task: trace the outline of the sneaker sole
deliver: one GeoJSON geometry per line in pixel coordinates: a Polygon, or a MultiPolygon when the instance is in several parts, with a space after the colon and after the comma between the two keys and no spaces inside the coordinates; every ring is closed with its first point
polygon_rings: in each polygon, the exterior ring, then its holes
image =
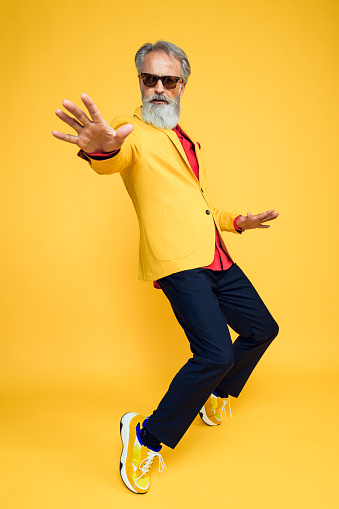
{"type": "Polygon", "coordinates": [[[120,460],[120,473],[122,480],[128,489],[137,494],[144,494],[148,492],[142,493],[136,491],[129,481],[127,476],[126,469],[126,465],[127,455],[129,440],[129,433],[130,423],[133,418],[139,414],[131,412],[127,412],[129,413],[124,414],[120,422],[120,432],[122,443],[123,449],[122,447],[122,452],[120,460]]]}
{"type": "Polygon", "coordinates": [[[221,424],[222,423],[218,423],[218,424],[211,421],[208,417],[205,411],[205,406],[203,406],[201,410],[200,412],[199,410],[199,415],[204,423],[210,426],[217,426],[221,424]]]}

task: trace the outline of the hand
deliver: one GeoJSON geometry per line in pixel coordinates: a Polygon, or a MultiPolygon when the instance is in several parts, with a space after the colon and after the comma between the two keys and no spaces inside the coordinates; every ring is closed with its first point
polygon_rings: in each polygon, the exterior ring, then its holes
{"type": "Polygon", "coordinates": [[[242,229],[246,230],[258,228],[269,228],[271,225],[266,225],[262,224],[262,223],[276,219],[280,213],[275,213],[275,209],[271,209],[266,212],[256,215],[252,215],[248,211],[247,216],[240,216],[237,220],[237,226],[242,229]]]}
{"type": "Polygon", "coordinates": [[[128,135],[133,131],[133,124],[126,124],[122,126],[116,131],[108,125],[102,117],[98,109],[87,94],[81,94],[81,98],[90,115],[91,119],[78,107],[70,101],[64,100],[62,103],[66,110],[72,114],[75,118],[68,115],[60,109],[55,110],[56,115],[64,122],[74,129],[78,135],[65,134],[57,131],[51,131],[56,138],[69,143],[76,144],[87,153],[106,153],[119,149],[128,135]]]}

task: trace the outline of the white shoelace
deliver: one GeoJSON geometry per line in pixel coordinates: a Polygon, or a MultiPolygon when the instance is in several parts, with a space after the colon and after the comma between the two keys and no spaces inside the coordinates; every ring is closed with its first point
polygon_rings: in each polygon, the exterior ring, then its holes
{"type": "Polygon", "coordinates": [[[156,451],[149,450],[146,458],[140,462],[139,467],[139,468],[142,473],[135,481],[135,485],[139,479],[149,471],[154,461],[155,457],[158,457],[159,463],[159,467],[158,469],[160,473],[165,469],[167,469],[161,454],[158,452],[154,452],[156,451]]]}
{"type": "Polygon", "coordinates": [[[232,413],[231,411],[230,398],[226,398],[224,401],[221,411],[222,414],[226,415],[226,411],[225,407],[228,402],[229,408],[229,410],[232,421],[233,419],[232,413]]]}

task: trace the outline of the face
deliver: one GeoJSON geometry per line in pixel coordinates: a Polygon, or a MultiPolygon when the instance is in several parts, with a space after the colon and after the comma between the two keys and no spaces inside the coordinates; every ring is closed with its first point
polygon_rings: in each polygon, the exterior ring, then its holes
{"type": "MultiPolygon", "coordinates": [[[[172,129],[178,124],[180,116],[180,100],[184,91],[185,83],[178,83],[174,89],[166,89],[163,85],[161,80],[158,80],[154,87],[146,87],[140,78],[140,87],[142,95],[143,104],[142,111],[142,118],[144,122],[160,129],[172,129]]],[[[181,65],[177,59],[173,60],[167,55],[161,52],[151,52],[145,56],[142,72],[153,74],[160,76],[180,76],[181,65]]]]}
{"type": "MultiPolygon", "coordinates": [[[[151,52],[146,55],[144,61],[142,71],[143,72],[160,76],[181,76],[181,66],[179,61],[175,59],[171,59],[167,54],[160,52],[151,52]]],[[[172,101],[179,95],[179,100],[182,96],[185,88],[185,83],[178,83],[174,89],[166,89],[160,79],[154,87],[145,87],[141,79],[139,79],[140,87],[143,96],[147,99],[155,94],[165,96],[172,101]]],[[[151,102],[155,104],[168,104],[158,99],[151,102]]]]}

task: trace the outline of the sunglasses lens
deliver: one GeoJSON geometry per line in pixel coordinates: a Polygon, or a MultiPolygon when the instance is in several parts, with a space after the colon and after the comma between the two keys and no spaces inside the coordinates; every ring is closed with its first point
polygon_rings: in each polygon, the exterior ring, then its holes
{"type": "Polygon", "coordinates": [[[142,77],[143,82],[145,86],[149,87],[153,87],[155,86],[157,82],[157,78],[155,75],[147,74],[143,74],[142,77]]]}
{"type": "Polygon", "coordinates": [[[168,89],[173,89],[176,87],[178,79],[175,77],[167,76],[163,81],[163,85],[168,89]]]}

